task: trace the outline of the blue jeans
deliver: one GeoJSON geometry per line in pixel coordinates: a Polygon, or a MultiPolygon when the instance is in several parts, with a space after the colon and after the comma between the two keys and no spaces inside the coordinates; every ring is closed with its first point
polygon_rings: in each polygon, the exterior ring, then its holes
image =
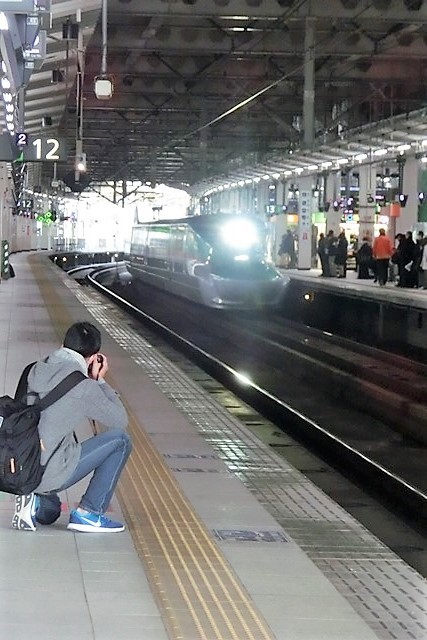
{"type": "Polygon", "coordinates": [[[93,471],[93,475],[86,491],[82,497],[79,506],[83,509],[98,514],[103,514],[107,510],[113,494],[121,472],[130,454],[132,447],[129,435],[120,429],[113,429],[90,438],[81,444],[81,453],[79,463],[72,475],[57,492],[67,489],[81,480],[93,471]]]}

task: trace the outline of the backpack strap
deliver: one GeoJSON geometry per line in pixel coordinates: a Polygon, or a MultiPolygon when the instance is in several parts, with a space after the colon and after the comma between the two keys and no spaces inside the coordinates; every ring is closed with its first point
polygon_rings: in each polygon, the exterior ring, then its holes
{"type": "Polygon", "coordinates": [[[14,398],[16,400],[22,400],[27,393],[27,385],[29,372],[36,363],[37,362],[32,362],[25,367],[21,374],[16,390],[14,398]]]}
{"type": "Polygon", "coordinates": [[[44,398],[37,403],[41,411],[45,409],[64,396],[65,394],[82,381],[88,379],[83,372],[76,370],[70,374],[50,391],[44,398]]]}

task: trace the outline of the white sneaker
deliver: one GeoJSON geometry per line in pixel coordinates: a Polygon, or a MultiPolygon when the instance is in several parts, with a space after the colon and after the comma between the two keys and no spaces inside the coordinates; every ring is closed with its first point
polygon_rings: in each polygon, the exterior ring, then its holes
{"type": "Polygon", "coordinates": [[[18,495],[15,499],[15,512],[12,521],[12,527],[19,530],[36,531],[35,520],[35,516],[38,498],[34,493],[26,495],[18,495]]]}

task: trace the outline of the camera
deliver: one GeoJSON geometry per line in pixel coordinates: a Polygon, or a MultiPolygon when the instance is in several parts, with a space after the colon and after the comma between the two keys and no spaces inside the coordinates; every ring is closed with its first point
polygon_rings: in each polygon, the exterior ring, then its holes
{"type": "MultiPolygon", "coordinates": [[[[102,355],[101,354],[97,354],[96,358],[97,362],[101,365],[100,368],[100,369],[102,368],[104,363],[104,359],[102,355]]],[[[93,363],[91,363],[88,369],[88,373],[90,377],[92,375],[93,363]]]]}

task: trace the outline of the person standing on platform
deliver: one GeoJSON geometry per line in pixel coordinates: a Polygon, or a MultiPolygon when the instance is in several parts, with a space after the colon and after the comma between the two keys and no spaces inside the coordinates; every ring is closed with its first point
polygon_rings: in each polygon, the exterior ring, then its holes
{"type": "Polygon", "coordinates": [[[379,231],[379,235],[374,239],[373,250],[373,255],[376,265],[376,276],[380,286],[385,286],[388,278],[388,266],[393,250],[392,244],[389,238],[386,234],[385,229],[381,228],[379,231]]]}
{"type": "Polygon", "coordinates": [[[326,251],[327,241],[325,237],[324,233],[320,233],[319,238],[317,250],[320,260],[321,264],[322,272],[321,276],[328,277],[329,275],[329,268],[328,257],[326,251]]]}
{"type": "Polygon", "coordinates": [[[417,235],[416,245],[416,249],[414,262],[415,280],[416,280],[415,284],[416,288],[424,286],[421,283],[422,278],[421,275],[421,262],[423,253],[424,245],[424,231],[419,231],[417,235]]]}
{"type": "Polygon", "coordinates": [[[368,237],[364,237],[361,245],[357,252],[356,258],[357,264],[358,279],[370,279],[369,269],[372,267],[373,257],[373,252],[368,237]]]}
{"type": "Polygon", "coordinates": [[[336,250],[335,262],[337,269],[337,277],[342,278],[346,278],[346,271],[348,252],[348,242],[344,231],[341,231],[338,237],[337,245],[336,250]]]}
{"type": "Polygon", "coordinates": [[[289,258],[288,268],[295,268],[296,264],[296,259],[295,244],[293,234],[289,228],[286,233],[282,237],[281,242],[278,253],[281,257],[287,254],[289,258]]]}
{"type": "Polygon", "coordinates": [[[77,508],[71,511],[68,529],[82,532],[113,533],[125,530],[123,524],[109,519],[105,515],[120,475],[131,451],[131,440],[125,430],[128,422],[126,411],[116,391],[103,380],[109,368],[106,356],[100,354],[101,338],[99,330],[89,322],[77,322],[67,330],[62,347],[34,365],[30,371],[27,384],[28,393],[42,398],[71,372],[80,370],[88,377],[68,392],[64,396],[41,413],[39,428],[42,456],[41,462],[46,467],[40,484],[32,494],[16,496],[12,527],[20,530],[35,531],[37,522],[44,524],[52,523],[55,518],[50,516],[48,521],[46,511],[53,506],[60,501],[57,494],[93,473],[87,488],[77,508]],[[103,432],[80,443],[75,440],[74,431],[86,419],[97,421],[104,427],[103,432]]]}
{"type": "Polygon", "coordinates": [[[403,287],[412,288],[417,286],[417,275],[415,263],[416,263],[417,251],[417,246],[413,239],[412,232],[408,231],[406,234],[402,252],[402,259],[403,267],[402,271],[403,287]]]}
{"type": "Polygon", "coordinates": [[[328,261],[328,277],[336,277],[337,273],[337,268],[335,262],[336,253],[337,249],[337,243],[338,241],[335,235],[333,230],[329,230],[327,235],[326,242],[326,249],[325,249],[328,261]]]}
{"type": "Polygon", "coordinates": [[[391,259],[392,263],[397,266],[398,274],[398,279],[397,286],[402,287],[404,286],[404,266],[403,257],[405,241],[405,237],[403,233],[398,233],[395,237],[395,242],[397,242],[397,245],[391,259]]]}
{"type": "Polygon", "coordinates": [[[420,265],[420,279],[419,286],[423,288],[423,289],[427,289],[427,240],[425,237],[422,242],[422,251],[420,265]]]}

